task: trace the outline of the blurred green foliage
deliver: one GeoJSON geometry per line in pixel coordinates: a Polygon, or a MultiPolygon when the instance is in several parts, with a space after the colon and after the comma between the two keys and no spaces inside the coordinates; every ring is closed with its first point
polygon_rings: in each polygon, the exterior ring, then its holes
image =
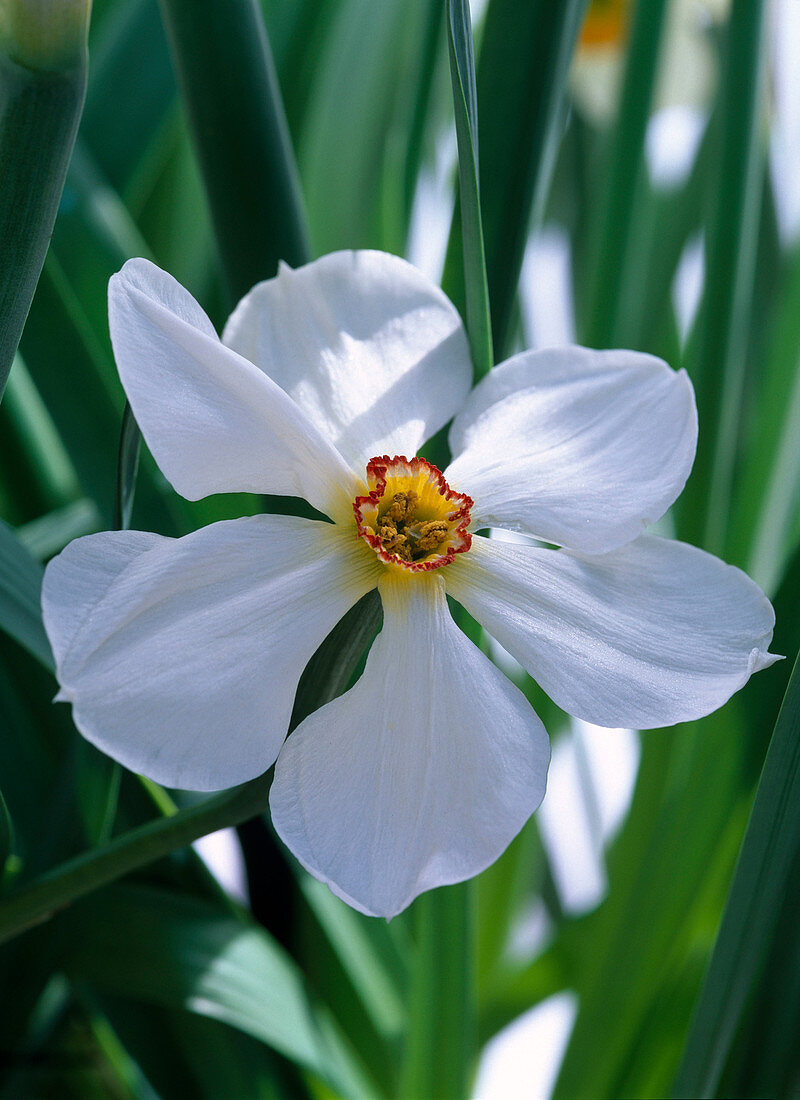
{"type": "MultiPolygon", "coordinates": [[[[229,900],[192,850],[174,851],[0,947],[0,983],[13,1010],[0,1014],[0,1097],[389,1097],[425,1080],[436,991],[419,980],[437,957],[434,935],[475,938],[474,1031],[481,1042],[553,993],[574,990],[579,1011],[555,1089],[556,1097],[651,1096],[680,1095],[794,1095],[800,1075],[797,905],[800,828],[797,683],[786,699],[743,850],[751,806],[800,639],[800,460],[800,253],[778,235],[767,159],[769,66],[763,3],[734,0],[726,20],[705,30],[710,79],[705,128],[686,175],[664,183],[647,170],[644,136],[665,84],[677,3],[596,3],[576,47],[582,0],[490,0],[477,27],[474,72],[463,6],[431,0],[252,0],[94,0],[85,106],[63,191],[48,129],[31,131],[10,108],[20,76],[0,70],[0,165],[26,148],[44,174],[37,233],[52,238],[41,274],[42,249],[0,254],[0,269],[35,291],[0,413],[0,860],[3,890],[13,889],[112,837],[176,809],[165,794],[116,768],[76,735],[64,708],[54,708],[50,654],[37,609],[43,562],[74,537],[113,525],[124,396],[113,365],[106,320],[107,278],[131,255],[148,255],[182,281],[221,324],[233,299],[277,264],[345,246],[407,251],[420,182],[430,186],[457,125],[462,171],[452,161],[445,188],[455,207],[443,283],[470,316],[480,364],[509,353],[525,339],[517,289],[525,245],[541,227],[556,228],[568,243],[577,332],[596,347],[621,343],[666,356],[695,381],[701,415],[701,456],[675,520],[677,532],[751,571],[776,602],[776,651],[788,655],[707,720],[645,735],[632,807],[606,858],[608,894],[594,912],[565,914],[535,819],[475,885],[466,924],[463,903],[428,910],[426,898],[390,925],[361,917],[285,860],[266,826],[245,844],[250,886],[268,899],[256,915],[229,900]],[[686,246],[703,235],[707,276],[697,319],[684,339],[671,293],[686,246]],[[549,940],[532,958],[510,950],[516,929],[536,903],[549,916],[549,940]],[[618,70],[618,95],[604,118],[587,89],[618,70]],[[727,899],[725,919],[701,1000],[697,1000],[727,899]]],[[[219,497],[193,504],[178,498],[143,452],[131,524],[171,535],[264,506],[254,497],[219,497]]],[[[362,608],[360,644],[342,647],[340,635],[315,659],[332,692],[345,686],[376,623],[373,608],[362,608]]],[[[462,1075],[478,1052],[454,1021],[436,1021],[459,1047],[462,1075]]],[[[130,445],[121,499],[130,505],[134,449],[130,445]]],[[[64,112],[80,106],[73,73],[64,112]]],[[[0,198],[20,184],[0,170],[0,198]]],[[[8,329],[3,349],[9,362],[19,333],[8,329]]],[[[541,714],[545,705],[534,684],[525,685],[541,714]]],[[[61,155],[73,132],[60,119],[61,155]]],[[[297,707],[314,704],[305,679],[297,707]]]]}

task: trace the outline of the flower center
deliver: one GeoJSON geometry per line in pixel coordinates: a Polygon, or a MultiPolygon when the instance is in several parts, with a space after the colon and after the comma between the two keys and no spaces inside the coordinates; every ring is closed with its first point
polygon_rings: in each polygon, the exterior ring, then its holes
{"type": "Polygon", "coordinates": [[[369,494],[355,498],[353,506],[357,524],[357,533],[369,544],[384,563],[411,572],[427,571],[452,563],[456,554],[470,550],[471,536],[467,531],[473,499],[451,489],[439,470],[424,459],[382,456],[371,459],[366,468],[369,494]]]}

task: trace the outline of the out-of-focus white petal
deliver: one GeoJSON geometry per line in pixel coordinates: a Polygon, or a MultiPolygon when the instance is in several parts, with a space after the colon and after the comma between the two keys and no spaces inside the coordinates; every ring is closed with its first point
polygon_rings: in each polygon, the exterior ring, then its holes
{"type": "Polygon", "coordinates": [[[450,447],[456,457],[444,475],[451,485],[474,498],[473,527],[494,526],[527,533],[543,540],[590,553],[602,553],[630,541],[664,513],[683,488],[694,458],[698,430],[693,391],[685,372],[673,372],[663,361],[637,352],[599,351],[571,347],[523,353],[496,367],[473,391],[450,431],[450,447]]]}
{"type": "Polygon", "coordinates": [[[348,903],[365,913],[390,917],[403,910],[421,891],[470,878],[498,857],[538,805],[544,794],[549,748],[544,728],[524,697],[461,632],[450,617],[441,576],[430,574],[396,580],[386,573],[380,584],[385,624],[368,657],[364,674],[353,688],[306,719],[292,734],[278,758],[270,801],[275,828],[303,865],[348,903]]]}
{"type": "Polygon", "coordinates": [[[414,267],[396,256],[374,251],[336,252],[295,270],[282,265],[277,277],[254,287],[236,308],[223,333],[223,342],[260,367],[294,399],[325,438],[331,441],[361,477],[369,459],[383,454],[414,456],[420,445],[453,416],[468,394],[472,371],[467,341],[459,314],[443,293],[414,267]]]}
{"type": "Polygon", "coordinates": [[[200,790],[222,789],[262,773],[274,760],[286,733],[298,680],[308,659],[343,614],[377,582],[375,557],[347,529],[294,517],[266,515],[214,524],[178,540],[134,532],[96,534],[74,541],[47,567],[43,589],[44,622],[55,654],[61,698],[72,702],[75,724],[90,741],[126,766],[168,786],[200,790]]]}
{"type": "Polygon", "coordinates": [[[274,493],[304,497],[333,518],[349,517],[357,483],[338,451],[280,387],[251,363],[222,344],[205,314],[189,293],[171,277],[145,259],[129,260],[109,283],[109,326],[119,373],[140,428],[159,466],[178,492],[192,500],[212,493],[234,491],[274,493]]]}
{"type": "Polygon", "coordinates": [[[650,728],[698,718],[718,708],[756,672],[779,659],[768,652],[775,616],[764,594],[743,572],[690,545],[646,535],[623,548],[597,557],[474,538],[471,551],[446,568],[448,591],[529,671],[556,703],[571,714],[600,726],[650,728]]]}

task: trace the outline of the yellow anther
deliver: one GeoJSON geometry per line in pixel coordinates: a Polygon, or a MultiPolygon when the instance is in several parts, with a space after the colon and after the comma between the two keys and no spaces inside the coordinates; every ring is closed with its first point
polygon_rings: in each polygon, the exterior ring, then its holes
{"type": "Polygon", "coordinates": [[[428,552],[437,548],[446,537],[449,532],[449,527],[446,521],[428,521],[420,526],[419,531],[419,536],[416,542],[416,550],[428,552]]]}
{"type": "Polygon", "coordinates": [[[417,493],[413,490],[405,492],[399,492],[394,495],[390,506],[386,515],[397,523],[406,522],[412,518],[419,498],[417,493]]]}

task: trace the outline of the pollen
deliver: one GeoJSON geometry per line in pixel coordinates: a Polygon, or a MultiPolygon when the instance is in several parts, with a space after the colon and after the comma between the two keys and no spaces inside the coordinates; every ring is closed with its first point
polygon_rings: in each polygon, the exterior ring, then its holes
{"type": "Polygon", "coordinates": [[[413,572],[426,571],[450,564],[457,554],[470,550],[471,537],[467,529],[473,502],[471,498],[452,489],[438,469],[424,459],[382,456],[371,459],[366,469],[368,494],[356,498],[353,505],[358,533],[372,548],[383,563],[396,569],[413,572]]]}

